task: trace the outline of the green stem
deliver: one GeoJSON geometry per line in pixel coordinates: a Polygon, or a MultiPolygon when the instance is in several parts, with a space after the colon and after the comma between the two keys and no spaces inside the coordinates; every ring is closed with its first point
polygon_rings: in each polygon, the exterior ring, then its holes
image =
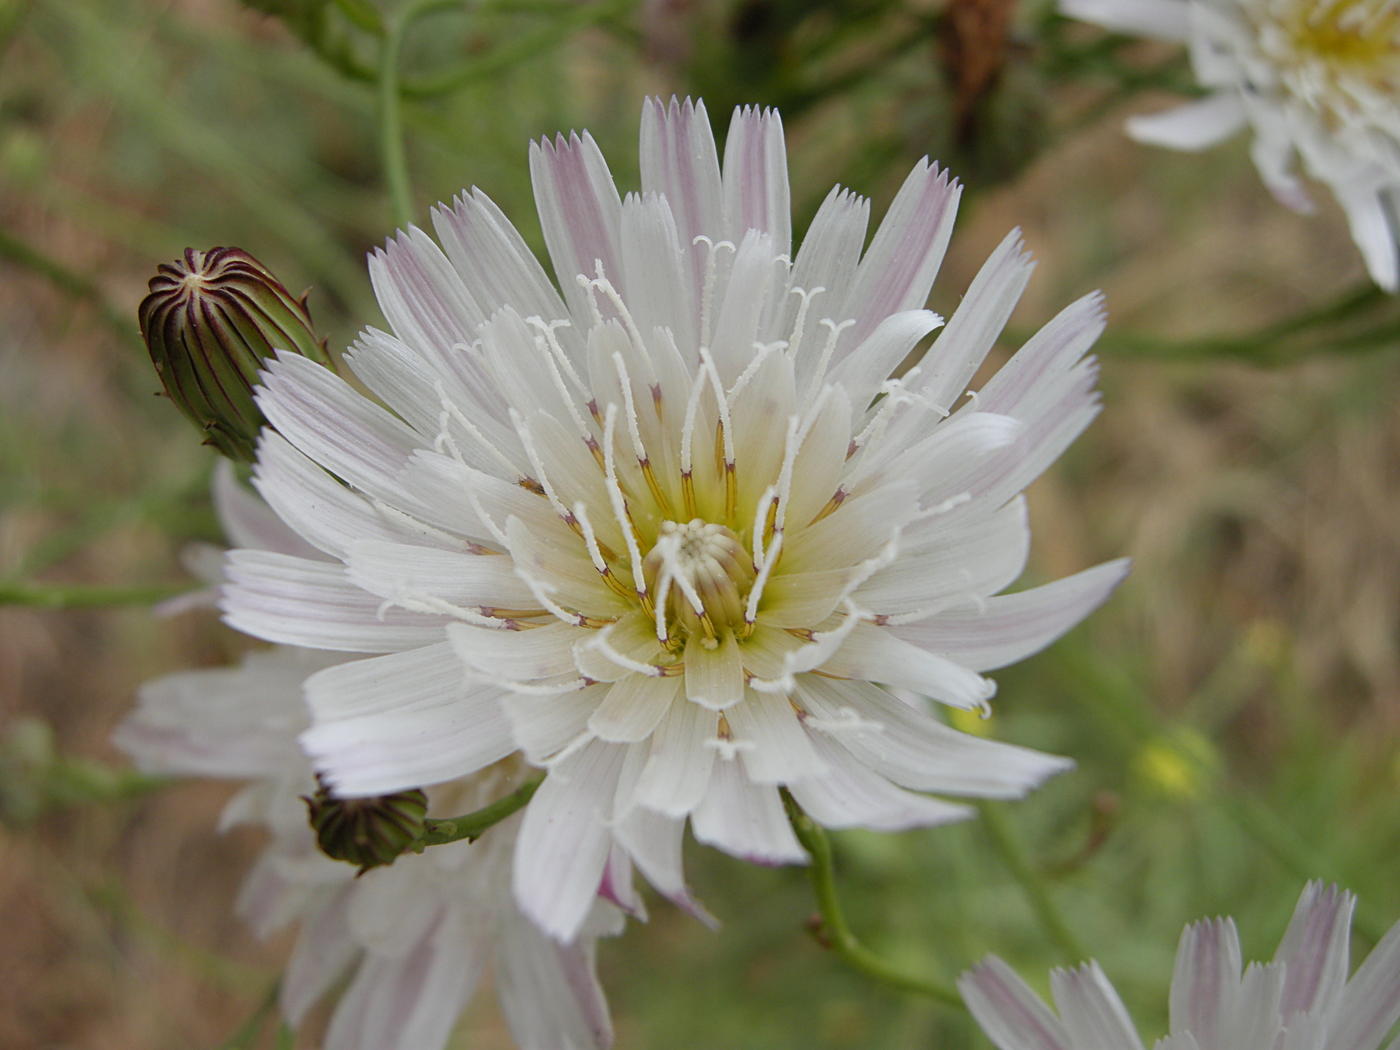
{"type": "Polygon", "coordinates": [[[156,585],[99,585],[31,584],[6,582],[0,584],[0,606],[16,605],[47,609],[68,609],[114,607],[136,605],[150,605],[192,590],[188,583],[156,585]]]}
{"type": "Polygon", "coordinates": [[[414,22],[431,14],[462,10],[462,0],[419,0],[404,8],[388,21],[379,53],[378,78],[378,98],[380,129],[380,147],[385,179],[395,225],[402,228],[411,224],[414,212],[402,122],[400,71],[399,67],[404,37],[414,22]]]}
{"type": "Polygon", "coordinates": [[[236,1032],[220,1045],[219,1050],[247,1050],[252,1046],[276,1007],[280,990],[280,978],[268,990],[236,1032]]]}
{"type": "Polygon", "coordinates": [[[996,803],[980,802],[978,806],[982,825],[987,831],[1003,861],[1021,888],[1050,940],[1055,943],[1067,962],[1076,963],[1089,959],[1090,955],[1079,942],[1053,901],[1042,877],[1033,866],[1004,809],[996,803]]]}
{"type": "Polygon", "coordinates": [[[424,832],[413,845],[415,849],[463,840],[473,841],[492,827],[526,806],[545,778],[541,777],[524,784],[511,793],[496,801],[471,813],[455,818],[426,820],[424,832]]]}
{"type": "Polygon", "coordinates": [[[877,981],[903,991],[927,997],[952,1006],[963,1007],[962,999],[954,988],[920,975],[906,972],[879,957],[859,942],[849,927],[838,898],[831,844],[824,831],[784,792],[784,801],[790,822],[799,841],[811,856],[810,875],[821,919],[823,940],[849,965],[877,981]]]}

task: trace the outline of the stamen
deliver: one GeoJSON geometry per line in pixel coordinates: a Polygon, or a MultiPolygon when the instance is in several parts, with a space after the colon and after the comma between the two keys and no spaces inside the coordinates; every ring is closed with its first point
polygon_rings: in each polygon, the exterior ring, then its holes
{"type": "Polygon", "coordinates": [[[780,554],[783,542],[783,533],[776,532],[761,565],[758,569],[755,581],[750,591],[745,612],[745,623],[743,631],[745,638],[755,630],[757,610],[763,591],[780,554]]]}
{"type": "Polygon", "coordinates": [[[617,409],[616,404],[609,404],[606,413],[604,429],[605,478],[613,513],[622,531],[629,553],[633,575],[633,586],[644,611],[649,616],[653,613],[643,572],[642,556],[634,529],[618,479],[615,460],[615,436],[617,409]]]}
{"type": "Polygon", "coordinates": [[[630,377],[624,360],[620,352],[614,352],[612,359],[617,372],[624,399],[629,432],[638,463],[653,499],[664,517],[672,517],[672,509],[668,498],[660,486],[654,473],[640,432],[638,415],[636,410],[630,377]]]}
{"type": "Polygon", "coordinates": [[[577,522],[572,512],[558,496],[549,480],[531,433],[523,418],[517,410],[512,407],[510,411],[510,417],[525,450],[526,454],[539,477],[538,482],[544,495],[561,518],[573,531],[578,532],[577,522]]]}
{"type": "Polygon", "coordinates": [[[720,376],[707,347],[702,345],[700,349],[702,373],[708,374],[716,398],[718,414],[717,444],[722,455],[722,468],[725,480],[725,520],[733,520],[737,507],[737,479],[733,430],[728,403],[720,376]]]}
{"type": "MultiPolygon", "coordinates": [[[[496,458],[510,474],[520,477],[521,473],[516,463],[492,442],[487,439],[483,432],[470,421],[455,402],[448,398],[442,380],[436,380],[433,387],[439,398],[440,404],[447,417],[465,429],[472,438],[485,450],[496,458]]],[[[446,423],[440,423],[444,428],[446,423]]]]}
{"type": "Polygon", "coordinates": [[[790,357],[795,357],[799,351],[805,332],[805,323],[812,299],[826,291],[825,286],[817,286],[809,291],[799,287],[794,287],[789,290],[789,294],[797,294],[801,299],[787,342],[787,349],[790,357]]]}
{"type": "Polygon", "coordinates": [[[597,538],[584,504],[580,501],[573,504],[573,511],[580,528],[590,559],[608,587],[620,597],[631,600],[632,593],[616,576],[612,571],[609,562],[613,554],[597,538]]]}

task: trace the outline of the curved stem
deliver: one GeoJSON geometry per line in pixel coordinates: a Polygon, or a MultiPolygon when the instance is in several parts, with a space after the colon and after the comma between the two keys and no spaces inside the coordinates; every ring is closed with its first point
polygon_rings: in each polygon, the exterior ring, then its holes
{"type": "Polygon", "coordinates": [[[388,21],[380,47],[378,70],[378,97],[380,128],[380,148],[385,178],[395,225],[401,227],[409,225],[413,218],[412,195],[402,125],[400,72],[399,66],[403,41],[408,30],[415,21],[430,14],[461,10],[464,6],[461,0],[419,0],[404,8],[388,21]]]}
{"type": "Polygon", "coordinates": [[[986,829],[1003,861],[1021,888],[1050,940],[1055,943],[1067,962],[1076,963],[1090,959],[1090,955],[1078,940],[1052,899],[1044,880],[1031,863],[1004,809],[995,803],[979,802],[978,806],[982,825],[986,829]]]}
{"type": "Polygon", "coordinates": [[[459,817],[443,819],[428,818],[425,822],[425,830],[413,844],[415,849],[462,840],[473,841],[490,828],[518,811],[528,803],[545,778],[541,777],[524,784],[506,796],[473,812],[459,817]]]}
{"type": "Polygon", "coordinates": [[[960,996],[954,988],[918,974],[908,973],[880,958],[859,942],[847,923],[838,898],[831,844],[824,832],[784,790],[783,797],[790,822],[799,841],[811,856],[810,875],[821,919],[820,939],[855,969],[880,982],[903,991],[927,997],[948,1005],[965,1008],[960,996]]]}

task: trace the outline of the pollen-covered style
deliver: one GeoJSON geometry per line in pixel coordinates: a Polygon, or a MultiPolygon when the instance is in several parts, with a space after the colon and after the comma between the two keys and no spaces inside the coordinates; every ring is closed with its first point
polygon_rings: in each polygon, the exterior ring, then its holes
{"type": "Polygon", "coordinates": [[[1194,73],[1208,96],[1158,115],[1131,119],[1128,130],[1137,139],[1177,149],[1196,150],[1215,144],[1249,124],[1253,131],[1252,156],[1263,181],[1282,203],[1302,212],[1311,207],[1294,171],[1296,158],[1308,175],[1328,185],[1345,212],[1354,239],[1375,282],[1389,292],[1400,288],[1400,8],[1391,0],[1059,0],[1064,13],[1114,30],[1189,43],[1194,73]]]}
{"type": "Polygon", "coordinates": [[[319,672],[306,685],[314,724],[301,740],[330,786],[343,795],[387,793],[453,778],[519,749],[550,773],[525,813],[513,877],[523,908],[554,936],[570,938],[599,892],[622,899],[632,862],[665,894],[686,903],[679,853],[687,817],[697,839],[761,863],[802,862],[778,789],[824,825],[902,828],[962,818],[967,809],[916,792],[1015,798],[1069,764],[1065,760],[956,732],[886,687],[982,710],[995,688],[981,673],[1027,656],[1069,628],[1103,600],[1126,570],[1116,562],[1028,592],[997,596],[1023,572],[1029,537],[1022,491],[1097,414],[1094,364],[1083,357],[1104,324],[1097,295],[1075,302],[1037,334],[977,393],[963,394],[1022,292],[1033,266],[1013,232],[990,257],[947,323],[923,308],[950,236],[960,187],[926,160],[914,168],[866,249],[868,201],[837,187],[794,253],[782,128],[775,112],[737,111],[721,162],[702,105],[647,103],[641,133],[642,192],[620,197],[598,148],[587,134],[537,143],[530,153],[535,194],[558,290],[492,201],[474,189],[432,215],[443,248],[412,228],[371,258],[372,281],[394,334],[366,329],[346,359],[376,403],[324,368],[290,355],[270,365],[258,401],[272,427],[262,440],[255,482],[270,505],[331,562],[246,550],[232,553],[224,604],[228,623],[271,641],[377,656],[319,672]],[[900,366],[938,328],[933,348],[907,371],[900,366]]]}

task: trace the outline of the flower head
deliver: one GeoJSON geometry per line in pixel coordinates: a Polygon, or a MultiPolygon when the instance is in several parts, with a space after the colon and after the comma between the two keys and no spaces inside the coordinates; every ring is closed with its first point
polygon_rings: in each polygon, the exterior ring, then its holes
{"type": "MultiPolygon", "coordinates": [[[[1171,989],[1169,1035],[1153,1045],[1159,1050],[1377,1050],[1400,1015],[1400,923],[1393,927],[1350,979],[1349,933],[1355,898],[1347,892],[1314,881],[1305,888],[1283,939],[1270,964],[1251,963],[1241,974],[1241,950],[1232,919],[1203,920],[1186,927],[1181,937],[1171,989]]],[[[1004,962],[993,956],[960,978],[959,987],[976,1020],[1000,1050],[1142,1050],[1143,1045],[1119,997],[1096,963],[1050,974],[1057,1017],[1004,962]]]]}
{"type": "Polygon", "coordinates": [[[460,776],[519,749],[550,773],[526,811],[514,871],[521,906],[554,936],[570,938],[599,890],[616,896],[632,863],[672,898],[688,904],[679,859],[685,821],[699,840],[765,864],[806,858],[785,819],[780,787],[825,825],[908,828],[963,818],[968,810],[920,792],[1015,798],[1068,764],[1065,760],[958,733],[883,688],[909,689],[958,708],[983,709],[995,688],[981,672],[1021,659],[1068,629],[1104,599],[1126,570],[1116,562],[1037,589],[997,597],[1023,570],[1029,539],[1022,491],[1097,414],[1094,364],[1083,357],[1104,323],[1097,295],[1070,305],[974,396],[959,400],[1018,299],[1032,267],[1015,232],[994,252],[948,322],[923,308],[950,235],[960,187],[926,160],[914,169],[864,252],[869,202],[837,187],[793,255],[784,144],[776,112],[736,111],[721,164],[702,105],[647,103],[642,124],[642,192],[621,197],[589,135],[536,143],[529,159],[558,291],[498,209],[478,189],[433,212],[442,247],[412,228],[371,258],[371,276],[393,333],[365,330],[347,360],[381,405],[297,356],[271,362],[257,399],[273,428],[261,442],[255,482],[270,505],[330,562],[245,550],[231,554],[223,608],[231,625],[277,642],[378,656],[321,671],[306,684],[314,724],[301,741],[338,795],[377,795],[460,776]],[[937,343],[911,368],[899,368],[939,328],[937,343]]]}
{"type": "Polygon", "coordinates": [[[1252,156],[1262,178],[1279,200],[1297,210],[1308,210],[1308,200],[1293,171],[1296,158],[1310,176],[1330,186],[1347,216],[1352,234],[1376,283],[1390,292],[1400,287],[1400,12],[1390,0],[1059,0],[1064,13],[1120,31],[1188,42],[1197,78],[1208,96],[1156,116],[1133,118],[1128,129],[1138,140],[1193,151],[1216,143],[1248,124],[1253,130],[1252,156]]]}

